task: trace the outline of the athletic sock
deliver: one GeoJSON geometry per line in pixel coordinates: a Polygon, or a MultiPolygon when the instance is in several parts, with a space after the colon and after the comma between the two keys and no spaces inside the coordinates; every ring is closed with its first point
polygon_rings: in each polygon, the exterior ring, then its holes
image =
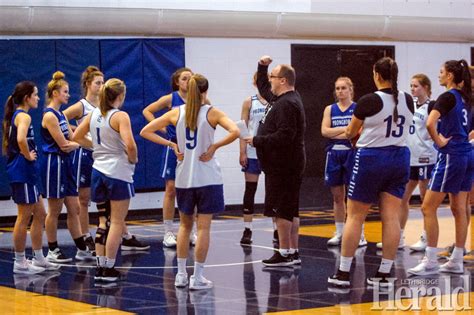
{"type": "Polygon", "coordinates": [[[390,271],[392,267],[394,261],[388,259],[382,258],[382,260],[378,270],[381,273],[390,273],[390,271]]]}
{"type": "Polygon", "coordinates": [[[339,270],[343,271],[344,272],[349,272],[350,270],[353,258],[354,257],[347,257],[341,256],[340,259],[340,263],[339,270]]]}

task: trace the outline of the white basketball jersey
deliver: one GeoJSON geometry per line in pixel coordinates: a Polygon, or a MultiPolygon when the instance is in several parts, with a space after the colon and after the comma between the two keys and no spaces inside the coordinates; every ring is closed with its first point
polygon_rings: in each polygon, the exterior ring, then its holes
{"type": "Polygon", "coordinates": [[[375,115],[365,118],[361,135],[357,142],[356,147],[360,148],[367,147],[405,146],[407,145],[407,137],[409,132],[409,128],[412,122],[413,116],[406,103],[405,92],[399,91],[397,108],[398,114],[398,119],[395,123],[393,120],[393,111],[395,103],[392,95],[379,91],[374,93],[381,97],[383,104],[382,110],[375,115]]]}
{"type": "Polygon", "coordinates": [[[92,112],[90,123],[90,131],[92,139],[94,152],[93,153],[93,168],[94,168],[110,178],[118,179],[126,182],[133,183],[133,176],[135,168],[135,165],[130,163],[127,156],[125,144],[121,138],[119,133],[110,126],[110,119],[113,114],[120,111],[117,109],[110,109],[104,118],[101,113],[99,108],[95,108],[92,112]]]}
{"type": "MultiPolygon", "coordinates": [[[[257,95],[251,96],[251,104],[249,112],[248,128],[251,136],[256,136],[258,128],[265,111],[266,105],[262,104],[257,95]]],[[[248,144],[247,147],[247,158],[257,159],[256,149],[248,144]]]]}
{"type": "MultiPolygon", "coordinates": [[[[83,112],[82,117],[76,120],[77,121],[77,125],[80,125],[85,119],[88,114],[93,111],[96,107],[89,102],[84,98],[79,101],[82,103],[83,107],[83,112]]],[[[90,133],[89,133],[87,135],[90,139],[90,133]]]]}
{"type": "Polygon", "coordinates": [[[184,153],[184,159],[177,162],[175,185],[176,188],[195,188],[213,185],[222,185],[223,181],[219,164],[214,155],[209,162],[203,162],[199,160],[199,157],[208,150],[209,146],[214,143],[214,138],[215,128],[210,125],[207,119],[208,112],[212,107],[209,105],[203,105],[200,109],[197,119],[197,129],[193,131],[186,127],[185,120],[185,105],[179,106],[179,118],[176,127],[177,142],[180,152],[184,153]]]}
{"type": "Polygon", "coordinates": [[[410,127],[407,142],[410,152],[410,166],[418,166],[434,164],[436,163],[437,151],[434,147],[434,143],[430,136],[426,127],[426,123],[428,116],[428,108],[430,100],[428,100],[417,108],[415,103],[415,108],[416,108],[413,118],[413,123],[410,127]]]}

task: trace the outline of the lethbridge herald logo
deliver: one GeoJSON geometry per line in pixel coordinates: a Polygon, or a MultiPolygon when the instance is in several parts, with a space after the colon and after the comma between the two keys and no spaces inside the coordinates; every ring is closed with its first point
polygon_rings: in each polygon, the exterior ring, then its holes
{"type": "Polygon", "coordinates": [[[373,305],[371,310],[395,311],[418,311],[422,310],[435,311],[467,311],[473,309],[470,296],[471,281],[469,274],[457,277],[447,277],[432,279],[419,278],[417,279],[405,279],[401,281],[401,285],[397,288],[395,285],[396,278],[386,278],[391,282],[389,288],[384,288],[377,285],[373,286],[373,305]],[[384,298],[383,302],[380,298],[384,298]]]}

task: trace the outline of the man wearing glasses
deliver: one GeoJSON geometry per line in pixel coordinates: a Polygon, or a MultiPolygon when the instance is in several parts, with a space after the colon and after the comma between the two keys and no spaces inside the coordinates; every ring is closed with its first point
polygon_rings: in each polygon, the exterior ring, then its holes
{"type": "Polygon", "coordinates": [[[246,138],[245,141],[256,148],[258,158],[265,176],[265,206],[264,215],[276,218],[280,249],[270,258],[262,261],[265,266],[289,266],[301,263],[298,251],[299,207],[299,193],[306,159],[304,145],[305,121],[305,115],[301,97],[295,90],[295,70],[289,65],[282,64],[276,66],[268,75],[268,67],[272,61],[271,56],[262,56],[258,62],[257,85],[260,94],[269,104],[259,126],[257,136],[246,138]]]}

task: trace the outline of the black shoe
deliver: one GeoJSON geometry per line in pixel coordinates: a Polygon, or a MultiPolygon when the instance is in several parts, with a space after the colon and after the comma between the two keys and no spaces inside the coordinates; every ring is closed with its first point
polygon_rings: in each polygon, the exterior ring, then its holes
{"type": "Polygon", "coordinates": [[[121,250],[125,251],[130,250],[128,251],[135,250],[139,251],[142,250],[147,250],[151,247],[148,245],[146,245],[137,240],[135,236],[133,234],[132,237],[129,239],[122,238],[121,250]]]}
{"type": "Polygon", "coordinates": [[[391,281],[387,279],[390,278],[390,273],[384,273],[377,271],[376,275],[373,277],[371,277],[367,278],[367,283],[372,286],[388,287],[392,287],[394,285],[394,281],[391,281]]]}
{"type": "Polygon", "coordinates": [[[118,271],[114,268],[113,267],[111,268],[104,267],[103,269],[102,276],[102,281],[111,282],[117,281],[119,280],[121,275],[119,271],[118,271]]]}
{"type": "Polygon", "coordinates": [[[273,245],[273,246],[275,249],[279,249],[279,238],[278,231],[276,230],[274,230],[273,237],[273,241],[272,239],[273,245]]]}
{"type": "Polygon", "coordinates": [[[103,269],[105,268],[101,267],[98,267],[97,266],[96,271],[94,278],[95,281],[102,281],[103,273],[103,269]]]}
{"type": "Polygon", "coordinates": [[[292,266],[293,264],[293,260],[289,254],[287,257],[282,256],[278,250],[270,259],[262,260],[262,262],[265,266],[274,267],[279,267],[292,266]]]}
{"type": "Polygon", "coordinates": [[[350,274],[349,272],[345,272],[338,269],[337,273],[328,278],[328,283],[331,284],[338,286],[346,287],[350,286],[350,274]]]}
{"type": "Polygon", "coordinates": [[[92,236],[87,236],[89,237],[84,238],[85,243],[89,251],[94,252],[95,252],[95,244],[93,239],[92,236]]]}
{"type": "Polygon", "coordinates": [[[252,232],[249,228],[245,228],[244,232],[243,233],[242,237],[239,244],[248,245],[252,243],[252,232]]]}
{"type": "Polygon", "coordinates": [[[291,259],[292,258],[294,266],[295,265],[301,265],[301,259],[298,251],[294,251],[296,252],[294,254],[290,254],[291,259]]]}

